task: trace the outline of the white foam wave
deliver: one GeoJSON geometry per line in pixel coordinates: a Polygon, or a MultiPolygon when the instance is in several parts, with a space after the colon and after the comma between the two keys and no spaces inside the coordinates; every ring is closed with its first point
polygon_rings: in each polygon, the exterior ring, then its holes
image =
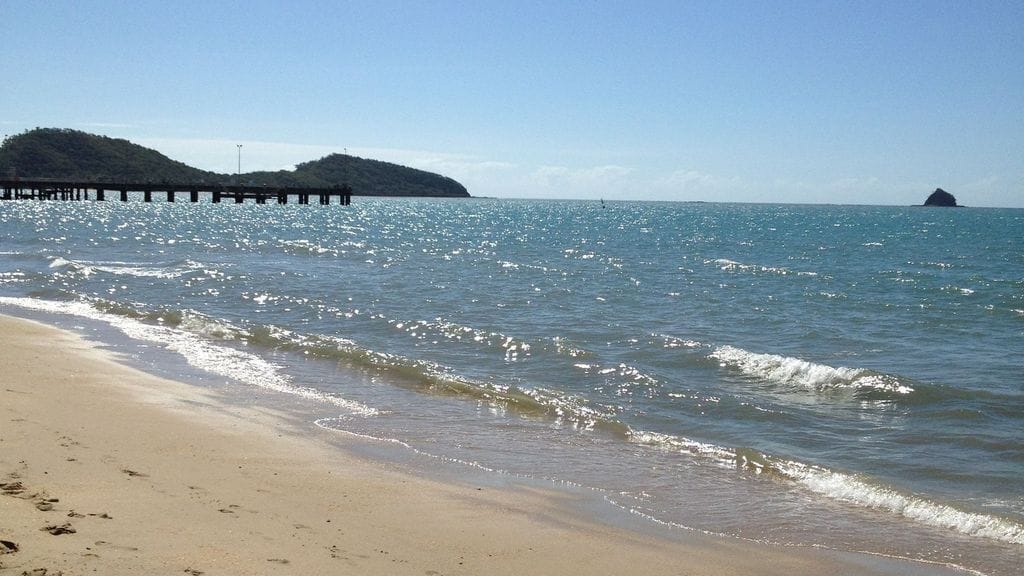
{"type": "MultiPolygon", "coordinates": [[[[278,244],[288,251],[297,251],[303,253],[320,255],[325,254],[334,256],[338,256],[342,253],[334,248],[329,248],[308,240],[280,240],[278,244]]],[[[361,248],[362,246],[357,246],[361,248]]]]}
{"type": "Polygon", "coordinates": [[[701,442],[682,437],[655,432],[630,430],[628,434],[629,440],[637,444],[653,447],[660,449],[688,453],[710,459],[720,465],[731,468],[736,465],[737,457],[736,452],[713,444],[701,442]]]}
{"type": "Polygon", "coordinates": [[[66,267],[72,265],[72,261],[70,261],[61,257],[56,257],[49,263],[49,268],[57,268],[66,267]]]}
{"type": "Polygon", "coordinates": [[[65,259],[61,257],[55,257],[49,265],[49,268],[54,269],[63,269],[65,268],[74,271],[79,272],[85,276],[88,276],[94,273],[93,268],[82,263],[65,259]]]}
{"type": "Polygon", "coordinates": [[[200,268],[198,264],[190,262],[187,266],[167,267],[159,267],[139,266],[133,263],[121,262],[95,262],[68,260],[62,257],[56,257],[49,264],[50,269],[67,269],[75,271],[87,276],[100,272],[112,275],[167,279],[177,278],[193,270],[200,268]]]}
{"type": "Polygon", "coordinates": [[[708,357],[717,360],[722,367],[738,370],[748,376],[783,385],[801,387],[821,391],[843,388],[862,389],[872,389],[902,394],[910,394],[915,390],[893,376],[875,373],[864,369],[843,367],[836,367],[810,362],[797,358],[752,352],[739,348],[727,345],[716,348],[708,357]]]}
{"type": "Polygon", "coordinates": [[[750,449],[734,450],[681,437],[660,433],[631,430],[628,435],[630,441],[662,450],[686,453],[705,458],[723,467],[742,468],[758,473],[774,473],[777,477],[794,482],[816,494],[835,500],[899,515],[920,524],[956,531],[966,535],[990,539],[1024,546],[1024,525],[1005,518],[965,511],[949,505],[903,493],[891,488],[874,484],[855,476],[797,462],[772,458],[750,449]]]}
{"type": "Polygon", "coordinates": [[[106,265],[94,264],[90,266],[91,270],[116,275],[129,276],[147,278],[171,279],[179,277],[190,271],[189,269],[175,268],[155,268],[136,266],[125,264],[108,264],[106,265]]]}
{"type": "Polygon", "coordinates": [[[535,265],[519,263],[503,260],[497,260],[494,262],[504,269],[517,270],[521,269],[534,270],[544,272],[550,272],[552,269],[546,266],[535,265]]]}
{"type": "Polygon", "coordinates": [[[943,290],[956,293],[967,296],[975,294],[975,290],[968,288],[963,288],[955,286],[950,285],[943,287],[943,290]]]}
{"type": "Polygon", "coordinates": [[[777,465],[784,474],[814,492],[837,500],[897,514],[921,524],[954,530],[963,534],[996,540],[1013,544],[1024,545],[1024,525],[1000,517],[964,511],[948,505],[901,493],[890,488],[873,485],[854,476],[792,462],[777,465]]]}
{"type": "Polygon", "coordinates": [[[653,336],[663,339],[663,344],[664,348],[687,348],[692,349],[704,347],[704,344],[695,340],[678,338],[673,336],[660,334],[654,334],[653,336]]]}
{"type": "Polygon", "coordinates": [[[721,270],[731,272],[747,272],[786,275],[794,274],[798,276],[818,276],[818,272],[800,271],[794,271],[785,267],[776,267],[750,264],[746,264],[723,258],[706,260],[705,259],[704,264],[715,265],[721,270]]]}
{"type": "Polygon", "coordinates": [[[156,343],[184,357],[189,364],[204,371],[264,389],[329,403],[361,416],[373,416],[379,414],[378,410],[365,405],[311,388],[297,385],[275,365],[253,354],[232,348],[217,345],[192,333],[160,325],[146,324],[130,318],[101,312],[84,302],[62,302],[20,298],[0,297],[0,304],[53,313],[84,317],[105,322],[133,339],[156,343]]]}
{"type": "Polygon", "coordinates": [[[315,425],[326,430],[347,435],[365,441],[396,445],[408,450],[415,454],[452,464],[461,465],[491,473],[506,474],[508,472],[487,466],[477,461],[470,461],[432,453],[421,450],[402,440],[395,438],[380,437],[347,430],[341,426],[345,419],[333,418],[323,418],[315,421],[315,425]]]}

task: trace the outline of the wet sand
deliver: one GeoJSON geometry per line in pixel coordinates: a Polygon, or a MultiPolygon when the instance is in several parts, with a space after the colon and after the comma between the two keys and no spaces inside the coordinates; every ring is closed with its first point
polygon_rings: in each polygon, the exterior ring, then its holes
{"type": "Polygon", "coordinates": [[[780,548],[694,534],[666,540],[601,524],[569,511],[566,495],[526,489],[481,488],[415,477],[383,464],[347,454],[320,437],[297,434],[282,418],[268,411],[230,405],[198,387],[155,377],[117,363],[109,354],[73,334],[28,321],[0,316],[0,574],[63,575],[192,574],[226,575],[281,574],[574,574],[799,575],[916,573],[922,567],[906,565],[907,572],[870,558],[803,549],[780,548]]]}

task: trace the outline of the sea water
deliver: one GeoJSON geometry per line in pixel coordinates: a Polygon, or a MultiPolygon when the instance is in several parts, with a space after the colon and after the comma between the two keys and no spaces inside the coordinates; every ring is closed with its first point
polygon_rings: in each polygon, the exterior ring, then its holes
{"type": "Polygon", "coordinates": [[[56,315],[106,324],[151,351],[135,360],[173,355],[213,380],[233,383],[234,390],[271,399],[293,398],[304,418],[323,429],[435,459],[447,468],[577,487],[659,530],[691,530],[768,542],[862,552],[963,567],[991,575],[1018,574],[1024,555],[1024,210],[561,201],[357,199],[350,206],[132,202],[0,202],[0,313],[56,315]]]}

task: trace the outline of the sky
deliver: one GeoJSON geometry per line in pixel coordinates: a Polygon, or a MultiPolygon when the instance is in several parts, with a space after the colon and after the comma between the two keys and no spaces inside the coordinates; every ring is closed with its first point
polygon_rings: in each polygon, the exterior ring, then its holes
{"type": "Polygon", "coordinates": [[[475,1],[216,1],[135,2],[3,0],[0,4],[0,133],[11,136],[36,127],[69,128],[131,140],[196,167],[226,173],[241,171],[285,169],[333,153],[347,153],[442,173],[465,184],[472,195],[498,197],[918,205],[938,186],[969,206],[1024,207],[1024,1],[786,1],[771,2],[479,0],[475,1]]]}

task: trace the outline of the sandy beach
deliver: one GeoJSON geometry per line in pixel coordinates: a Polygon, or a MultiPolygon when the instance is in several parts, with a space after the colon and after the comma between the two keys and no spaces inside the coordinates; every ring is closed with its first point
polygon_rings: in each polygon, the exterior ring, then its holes
{"type": "Polygon", "coordinates": [[[864,558],[847,558],[813,550],[780,548],[698,535],[663,540],[592,522],[564,511],[565,498],[532,490],[506,490],[445,483],[406,475],[386,465],[350,456],[321,439],[295,435],[274,413],[227,405],[198,387],[154,377],[123,365],[79,336],[29,321],[0,316],[0,574],[210,574],[677,574],[700,575],[888,574],[864,558]]]}

